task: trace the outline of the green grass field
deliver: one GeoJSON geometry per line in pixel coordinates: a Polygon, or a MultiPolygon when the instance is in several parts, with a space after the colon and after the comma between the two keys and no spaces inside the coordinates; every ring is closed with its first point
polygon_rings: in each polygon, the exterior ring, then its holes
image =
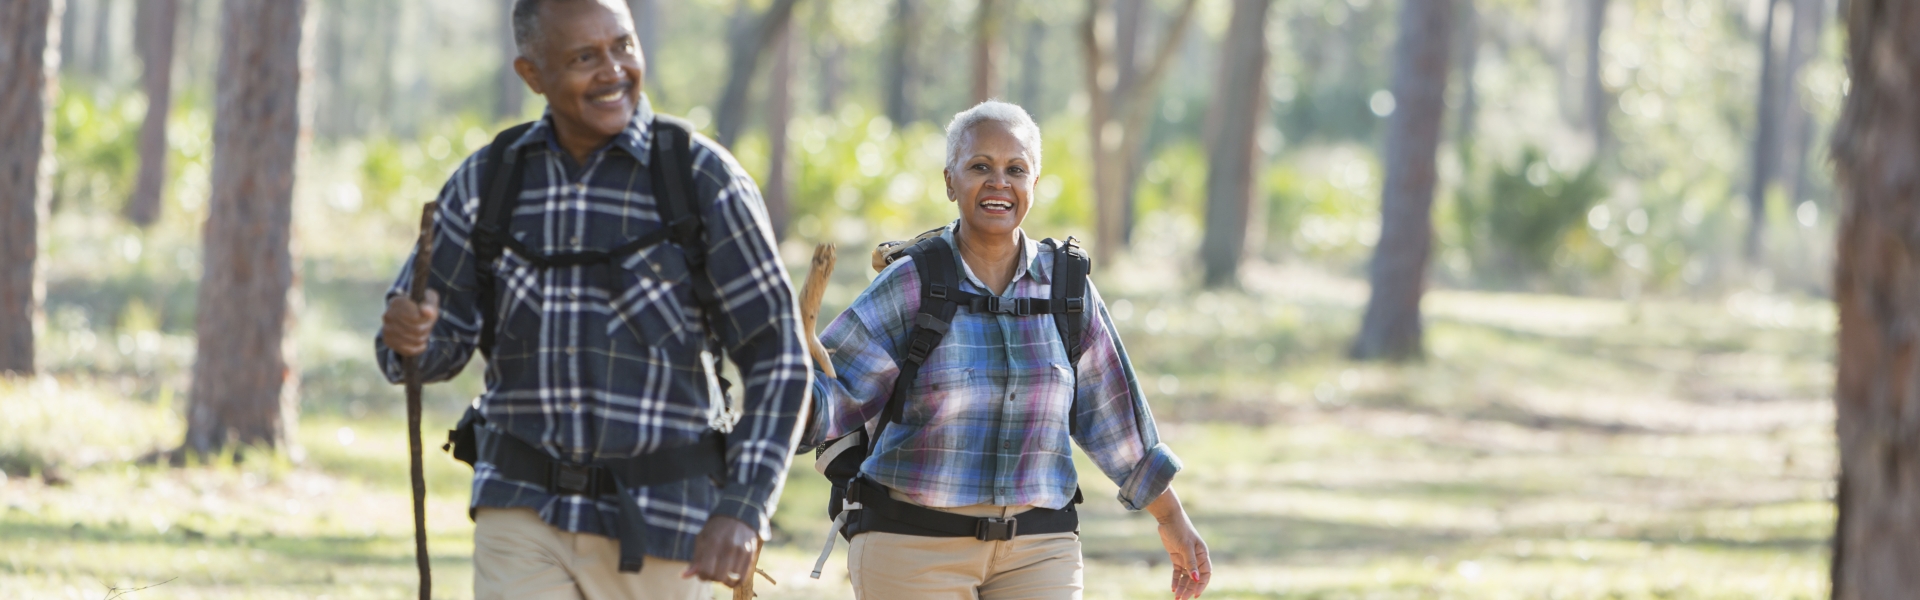
{"type": "MultiPolygon", "coordinates": [[[[1409,366],[1362,365],[1341,358],[1364,300],[1364,283],[1308,269],[1255,264],[1245,293],[1193,293],[1171,259],[1134,259],[1098,277],[1149,393],[1164,437],[1188,465],[1175,484],[1213,550],[1216,572],[1211,598],[1824,598],[1827,546],[1832,526],[1832,311],[1828,304],[1746,292],[1718,300],[1616,300],[1435,290],[1427,298],[1429,361],[1409,366]]],[[[152,239],[146,252],[109,242],[90,254],[74,242],[49,262],[49,327],[40,345],[48,375],[0,381],[0,501],[0,598],[102,598],[145,585],[124,598],[396,598],[410,596],[414,578],[401,394],[377,378],[368,355],[380,297],[398,256],[369,244],[308,237],[297,347],[303,408],[294,449],[277,458],[224,459],[180,469],[139,464],[139,456],[179,444],[191,356],[192,257],[152,239]]],[[[1086,465],[1085,549],[1088,598],[1163,598],[1168,573],[1150,518],[1119,509],[1112,485],[1086,465]]],[[[805,577],[824,535],[824,482],[802,461],[795,464],[763,565],[780,584],[761,587],[762,598],[848,598],[843,546],[821,581],[805,577]]],[[[471,597],[467,469],[436,451],[427,460],[437,597],[471,597]]],[[[479,384],[473,371],[429,392],[428,439],[435,442],[479,384]]],[[[857,260],[848,260],[827,297],[831,315],[866,281],[857,260]]],[[[55,222],[55,245],[99,233],[72,219],[55,222]]],[[[805,248],[788,247],[793,266],[803,264],[805,248]]]]}

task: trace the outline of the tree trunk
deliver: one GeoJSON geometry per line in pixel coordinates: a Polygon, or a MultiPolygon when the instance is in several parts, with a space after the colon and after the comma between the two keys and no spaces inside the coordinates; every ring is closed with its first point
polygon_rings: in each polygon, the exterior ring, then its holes
{"type": "MultiPolygon", "coordinates": [[[[643,56],[651,62],[654,58],[659,46],[658,41],[660,16],[658,2],[654,0],[627,0],[635,27],[635,34],[640,43],[643,56]]],[[[646,83],[649,90],[657,91],[658,87],[650,84],[658,83],[658,77],[652,66],[660,63],[649,62],[646,72],[646,83]]],[[[648,95],[656,95],[652,91],[648,95]]]]}
{"type": "Polygon", "coordinates": [[[148,102],[147,113],[142,125],[139,143],[140,167],[135,192],[126,209],[128,218],[143,229],[158,221],[162,209],[167,157],[167,120],[170,110],[173,49],[178,9],[177,0],[143,0],[140,4],[136,21],[143,64],[142,82],[148,102]]]}
{"type": "Polygon", "coordinates": [[[31,374],[35,367],[34,342],[44,288],[37,271],[38,225],[44,218],[48,193],[47,176],[51,169],[52,136],[48,126],[59,67],[60,25],[63,0],[10,0],[0,6],[0,218],[0,315],[0,373],[31,374]]]}
{"type": "MultiPolygon", "coordinates": [[[[750,26],[744,27],[735,33],[729,43],[729,57],[728,78],[716,114],[716,134],[713,139],[724,146],[730,147],[744,126],[753,78],[762,57],[771,46],[776,33],[786,27],[791,20],[796,0],[775,0],[766,12],[752,18],[750,26]]],[[[738,6],[739,11],[750,11],[748,4],[743,1],[738,6]]]]}
{"type": "Polygon", "coordinates": [[[1161,42],[1146,68],[1128,79],[1129,85],[1122,85],[1122,59],[1118,20],[1111,0],[1089,0],[1088,11],[1081,28],[1089,103],[1089,132],[1092,138],[1096,225],[1093,248],[1096,265],[1108,265],[1118,249],[1125,245],[1129,179],[1144,140],[1148,113],[1158,81],[1163,75],[1192,18],[1197,0],[1187,0],[1161,37],[1161,42]]]}
{"type": "Polygon", "coordinates": [[[1240,263],[1245,253],[1252,206],[1256,196],[1256,133],[1261,127],[1268,97],[1265,73],[1267,69],[1266,26],[1270,0],[1236,0],[1221,49],[1222,64],[1207,120],[1209,151],[1206,222],[1201,251],[1205,286],[1215,288],[1237,286],[1240,263]]]}
{"type": "Polygon", "coordinates": [[[794,53],[794,28],[789,20],[777,30],[774,42],[770,88],[768,95],[767,121],[770,161],[769,174],[763,188],[769,220],[777,240],[784,239],[791,212],[791,159],[789,155],[788,128],[793,106],[792,73],[795,67],[794,53]]]}
{"type": "Polygon", "coordinates": [[[1021,41],[1022,47],[1020,82],[1020,103],[1031,113],[1037,117],[1045,111],[1042,80],[1044,67],[1042,53],[1049,29],[1045,21],[1034,17],[1027,22],[1027,33],[1021,41]]]}
{"type": "Polygon", "coordinates": [[[1360,332],[1352,348],[1352,358],[1364,360],[1402,360],[1418,358],[1423,354],[1423,332],[1420,309],[1432,239],[1431,207],[1437,177],[1435,159],[1441,129],[1454,10],[1452,0],[1406,1],[1401,7],[1391,90],[1397,106],[1388,123],[1385,163],[1386,176],[1381,199],[1382,228],[1370,267],[1371,294],[1360,332]]]}
{"type": "Polygon", "coordinates": [[[1595,161],[1609,142],[1608,113],[1611,105],[1602,80],[1602,43],[1608,0],[1588,0],[1588,9],[1585,42],[1585,83],[1583,105],[1586,115],[1586,126],[1591,137],[1591,148],[1595,161]]]}
{"type": "Polygon", "coordinates": [[[1895,0],[1853,0],[1847,17],[1850,88],[1833,140],[1835,178],[1842,203],[1835,285],[1839,324],[1836,400],[1840,468],[1837,524],[1833,544],[1832,595],[1841,600],[1905,599],[1920,585],[1920,486],[1920,376],[1920,230],[1920,100],[1913,87],[1920,74],[1920,4],[1895,0]]]}
{"type": "Polygon", "coordinates": [[[845,86],[844,61],[845,50],[832,22],[832,2],[822,2],[814,6],[812,28],[816,41],[813,45],[814,56],[818,71],[815,84],[818,94],[818,114],[834,114],[839,107],[839,90],[845,86]]]}
{"type": "Polygon", "coordinates": [[[1794,14],[1784,64],[1781,121],[1782,153],[1779,171],[1782,178],[1791,179],[1789,202],[1797,203],[1807,198],[1808,173],[1807,160],[1812,143],[1813,116],[1800,101],[1800,87],[1798,77],[1802,69],[1818,51],[1825,23],[1825,2],[1821,0],[1792,0],[1794,14]]]}
{"type": "Polygon", "coordinates": [[[1480,43],[1480,20],[1478,11],[1472,0],[1460,0],[1460,42],[1458,47],[1461,54],[1459,75],[1461,96],[1454,126],[1454,142],[1463,166],[1470,168],[1473,157],[1474,128],[1477,109],[1477,88],[1474,80],[1480,43]]]}
{"type": "Polygon", "coordinates": [[[91,40],[90,63],[91,74],[94,79],[93,86],[96,90],[105,89],[111,79],[113,38],[112,23],[114,0],[95,0],[93,8],[93,35],[91,40]]]}
{"type": "Polygon", "coordinates": [[[204,231],[204,272],[198,294],[197,346],[185,447],[199,454],[217,451],[229,443],[282,447],[298,413],[292,371],[282,350],[291,317],[289,298],[294,280],[289,236],[295,168],[306,134],[300,119],[302,24],[305,0],[225,0],[222,16],[223,43],[219,68],[209,215],[204,231]]]}
{"type": "Polygon", "coordinates": [[[885,81],[885,115],[897,126],[902,126],[914,119],[917,113],[918,93],[915,76],[920,70],[915,51],[922,26],[918,0],[896,0],[890,52],[888,57],[885,81]]]}
{"type": "Polygon", "coordinates": [[[1004,51],[1004,44],[1000,30],[1003,19],[1000,14],[1002,5],[995,0],[978,0],[975,27],[976,40],[974,58],[973,83],[973,99],[976,104],[1002,95],[1001,73],[1004,51]]]}
{"type": "Polygon", "coordinates": [[[1777,0],[1766,0],[1767,14],[1764,25],[1758,36],[1762,59],[1762,69],[1757,94],[1758,99],[1748,197],[1750,220],[1743,250],[1748,263],[1758,266],[1762,261],[1766,215],[1765,193],[1773,176],[1774,162],[1779,153],[1778,142],[1778,82],[1781,78],[1773,42],[1777,12],[1777,0]]]}
{"type": "Polygon", "coordinates": [[[500,0],[501,8],[498,12],[501,20],[500,35],[502,39],[500,69],[497,76],[499,81],[499,94],[495,115],[496,120],[518,120],[523,111],[524,99],[526,93],[526,85],[515,70],[513,64],[519,53],[514,37],[511,12],[516,0],[500,0]]]}

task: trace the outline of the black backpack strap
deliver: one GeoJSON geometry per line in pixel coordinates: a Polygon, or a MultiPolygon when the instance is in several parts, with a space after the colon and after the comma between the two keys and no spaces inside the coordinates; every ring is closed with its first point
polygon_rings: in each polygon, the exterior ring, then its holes
{"type": "Polygon", "coordinates": [[[475,256],[476,288],[476,301],[482,315],[478,348],[490,361],[498,322],[493,263],[501,255],[503,243],[510,239],[509,232],[514,206],[523,181],[523,175],[519,160],[520,152],[511,150],[510,146],[527,132],[534,123],[528,122],[511,127],[497,135],[487,149],[480,181],[480,201],[470,241],[475,256]]]}
{"type": "Polygon", "coordinates": [[[954,250],[944,238],[935,236],[921,241],[910,248],[907,253],[911,257],[920,283],[920,303],[913,327],[900,354],[899,372],[877,428],[868,442],[869,449],[875,448],[887,424],[900,421],[903,409],[921,367],[949,330],[959,304],[959,277],[954,250]]]}
{"type": "MultiPolygon", "coordinates": [[[[700,195],[696,186],[692,154],[693,134],[698,128],[684,120],[656,113],[652,124],[651,167],[656,203],[667,239],[682,248],[690,274],[694,300],[702,310],[714,363],[712,367],[724,396],[730,393],[732,383],[719,375],[725,355],[724,345],[716,343],[718,332],[712,325],[720,306],[717,289],[708,274],[704,224],[704,216],[711,205],[710,199],[700,195]]],[[[641,240],[635,240],[633,250],[639,250],[641,240]]]]}
{"type": "Polygon", "coordinates": [[[1079,247],[1077,239],[1070,236],[1063,243],[1050,238],[1041,242],[1052,250],[1054,254],[1050,304],[1061,309],[1055,313],[1055,324],[1067,352],[1070,363],[1075,366],[1084,350],[1084,334],[1090,315],[1087,279],[1090,272],[1090,260],[1085,252],[1079,247]]]}

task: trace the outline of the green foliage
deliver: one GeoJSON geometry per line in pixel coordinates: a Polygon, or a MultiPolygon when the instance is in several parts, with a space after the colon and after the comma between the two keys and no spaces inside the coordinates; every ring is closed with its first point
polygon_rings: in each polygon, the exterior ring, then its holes
{"type": "Polygon", "coordinates": [[[1577,229],[1588,220],[1588,211],[1608,193],[1596,164],[1591,163],[1572,174],[1555,168],[1537,147],[1528,146],[1514,164],[1493,166],[1456,194],[1452,225],[1460,230],[1459,240],[1471,258],[1475,275],[1483,281],[1507,285],[1518,283],[1551,270],[1555,252],[1564,246],[1569,232],[1577,229]]]}
{"type": "Polygon", "coordinates": [[[56,168],[53,183],[55,210],[117,211],[131,194],[139,166],[138,145],[139,130],[144,117],[145,103],[138,95],[126,94],[97,105],[88,94],[59,94],[54,108],[53,131],[56,168]]]}
{"type": "Polygon", "coordinates": [[[1262,175],[1261,184],[1266,203],[1266,252],[1272,257],[1296,256],[1310,259],[1340,270],[1350,270],[1364,265],[1379,237],[1379,194],[1380,168],[1372,153],[1348,146],[1291,154],[1287,160],[1273,162],[1262,175]]]}

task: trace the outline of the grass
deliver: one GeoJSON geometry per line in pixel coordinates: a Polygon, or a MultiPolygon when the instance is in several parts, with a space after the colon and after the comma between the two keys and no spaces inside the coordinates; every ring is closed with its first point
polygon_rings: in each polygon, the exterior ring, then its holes
{"type": "MultiPolygon", "coordinates": [[[[1364,283],[1304,268],[1253,265],[1245,292],[1192,292],[1172,259],[1137,258],[1099,277],[1167,440],[1188,465],[1175,484],[1214,551],[1217,598],[1813,598],[1826,596],[1825,564],[1832,521],[1831,307],[1823,303],[1747,292],[1719,300],[1645,299],[1634,301],[1436,290],[1426,298],[1429,360],[1400,366],[1349,363],[1341,357],[1364,300],[1364,283]]],[[[179,443],[192,348],[190,266],[150,240],[148,251],[49,262],[49,329],[39,342],[47,375],[0,382],[0,588],[8,598],[97,598],[151,584],[125,598],[390,598],[408,595],[414,581],[401,402],[368,363],[379,299],[405,240],[384,245],[310,235],[303,260],[305,308],[296,332],[303,408],[293,449],[275,458],[168,468],[140,464],[138,456],[179,443]]],[[[1120,510],[1111,484],[1084,463],[1087,598],[1165,598],[1166,564],[1150,518],[1120,510]]],[[[763,564],[781,584],[761,589],[763,598],[847,598],[843,546],[819,582],[805,577],[824,535],[824,482],[800,460],[793,470],[763,564]]],[[[471,597],[467,470],[435,452],[427,460],[437,596],[471,597]]],[[[429,388],[428,439],[432,442],[478,389],[477,366],[454,382],[429,388]]],[[[866,281],[857,256],[837,273],[825,313],[835,314],[866,281]]],[[[52,231],[102,233],[64,219],[52,231]]],[[[791,245],[790,264],[802,265],[806,249],[791,245]]]]}

